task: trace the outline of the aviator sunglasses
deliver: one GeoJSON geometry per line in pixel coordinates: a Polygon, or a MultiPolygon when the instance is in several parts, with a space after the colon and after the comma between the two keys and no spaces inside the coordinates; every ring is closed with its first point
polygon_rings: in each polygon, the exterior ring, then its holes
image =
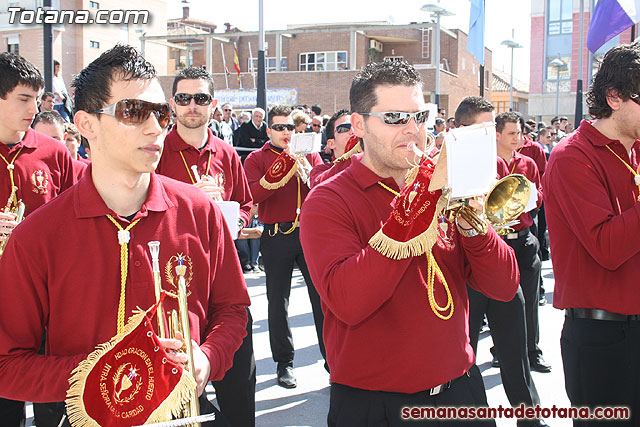
{"type": "Polygon", "coordinates": [[[95,113],[106,114],[114,117],[118,122],[129,125],[139,125],[145,122],[150,116],[153,113],[162,129],[166,129],[170,123],[171,115],[171,111],[168,103],[154,103],[137,99],[124,99],[107,106],[99,110],[91,111],[91,113],[95,113]]]}
{"type": "Polygon", "coordinates": [[[351,123],[344,123],[337,126],[336,125],[335,132],[339,134],[349,132],[351,128],[351,123]]]}
{"type": "Polygon", "coordinates": [[[188,106],[193,98],[196,105],[203,106],[207,106],[212,102],[213,98],[210,94],[202,93],[192,94],[182,93],[178,93],[174,96],[174,100],[178,106],[188,106]]]}
{"type": "Polygon", "coordinates": [[[360,113],[361,115],[376,116],[381,118],[384,123],[391,125],[406,125],[413,118],[415,119],[417,126],[425,123],[429,115],[429,110],[424,110],[413,113],[401,112],[384,112],[364,113],[360,113]]]}

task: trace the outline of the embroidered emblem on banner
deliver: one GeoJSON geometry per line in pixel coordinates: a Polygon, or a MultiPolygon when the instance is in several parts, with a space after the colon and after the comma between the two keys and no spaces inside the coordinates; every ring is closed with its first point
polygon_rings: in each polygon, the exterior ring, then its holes
{"type": "Polygon", "coordinates": [[[167,263],[165,267],[165,277],[168,283],[172,285],[176,294],[178,289],[177,281],[175,275],[175,267],[180,266],[184,266],[188,269],[185,275],[185,282],[187,290],[187,296],[191,296],[190,285],[193,276],[192,261],[190,257],[180,253],[176,255],[171,257],[167,263]]]}
{"type": "Polygon", "coordinates": [[[31,178],[32,183],[34,187],[32,191],[37,194],[47,194],[48,190],[49,177],[47,172],[41,169],[39,169],[32,173],[31,178]]]}

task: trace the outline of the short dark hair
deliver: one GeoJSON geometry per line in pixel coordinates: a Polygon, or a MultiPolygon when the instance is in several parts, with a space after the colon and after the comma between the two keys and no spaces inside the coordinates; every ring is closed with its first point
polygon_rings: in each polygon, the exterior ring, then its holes
{"type": "Polygon", "coordinates": [[[53,92],[52,92],[47,91],[43,92],[41,96],[41,100],[44,100],[49,97],[53,99],[55,98],[55,96],[53,92]]]}
{"type": "Polygon", "coordinates": [[[204,69],[199,67],[187,67],[179,72],[175,78],[173,83],[172,92],[172,96],[176,94],[177,88],[178,83],[183,80],[205,80],[208,84],[209,90],[209,94],[213,96],[214,94],[214,83],[211,74],[204,69]]]}
{"type": "Polygon", "coordinates": [[[43,111],[37,114],[34,119],[31,125],[32,128],[35,128],[36,124],[40,123],[40,122],[48,124],[56,124],[60,126],[64,129],[65,121],[57,110],[53,110],[51,111],[43,111]]]}
{"type": "Polygon", "coordinates": [[[54,67],[56,66],[59,66],[60,64],[60,62],[56,60],[53,61],[54,67]]]}
{"type": "Polygon", "coordinates": [[[73,83],[75,90],[75,110],[91,112],[106,106],[111,94],[112,83],[117,80],[126,81],[143,79],[150,80],[156,77],[156,70],[136,49],[128,45],[118,44],[106,51],[82,70],[76,77],[73,83]]]}
{"type": "Polygon", "coordinates": [[[548,129],[545,127],[538,130],[538,136],[540,136],[540,137],[544,135],[548,132],[549,132],[549,129],[548,129]]]}
{"type": "Polygon", "coordinates": [[[268,124],[270,127],[273,123],[273,117],[279,116],[288,117],[291,113],[291,109],[288,105],[282,104],[277,104],[272,106],[269,110],[268,115],[268,124]]]}
{"type": "Polygon", "coordinates": [[[514,123],[519,124],[521,117],[518,113],[514,112],[504,112],[497,115],[495,119],[496,125],[496,132],[502,132],[504,129],[506,123],[514,123]]]}
{"type": "Polygon", "coordinates": [[[317,104],[316,104],[311,107],[312,112],[316,115],[321,115],[321,111],[322,111],[321,107],[317,104]]]}
{"type": "Polygon", "coordinates": [[[560,116],[559,119],[561,121],[568,121],[568,118],[565,116],[560,116]]]}
{"type": "Polygon", "coordinates": [[[480,113],[487,112],[494,112],[494,107],[489,101],[482,97],[476,96],[470,96],[464,98],[457,107],[455,114],[455,122],[457,127],[462,126],[469,126],[473,124],[480,113]]]}
{"type": "Polygon", "coordinates": [[[349,95],[351,112],[362,113],[368,113],[377,103],[377,98],[375,90],[378,86],[414,86],[418,85],[422,86],[423,81],[420,75],[413,66],[409,65],[406,61],[397,61],[383,60],[385,61],[367,64],[356,74],[352,82],[349,95]]]}
{"type": "Polygon", "coordinates": [[[326,138],[329,139],[334,139],[335,135],[335,122],[340,118],[345,116],[349,114],[349,111],[346,109],[342,109],[338,111],[329,119],[325,128],[326,138]]]}
{"type": "Polygon", "coordinates": [[[441,125],[445,124],[445,120],[442,118],[439,117],[435,119],[435,125],[441,125]]]}
{"type": "Polygon", "coordinates": [[[591,89],[587,94],[586,98],[590,115],[597,119],[610,117],[613,112],[607,101],[607,95],[615,94],[625,101],[638,94],[640,78],[640,45],[637,41],[631,44],[623,44],[612,48],[605,54],[598,71],[592,79],[591,89]]]}
{"type": "Polygon", "coordinates": [[[455,117],[450,117],[446,120],[447,122],[447,123],[451,121],[454,121],[455,123],[455,117]]]}
{"type": "Polygon", "coordinates": [[[550,123],[552,124],[550,125],[554,125],[554,124],[560,121],[560,120],[557,116],[553,118],[552,118],[550,123]]]}
{"type": "Polygon", "coordinates": [[[39,70],[30,62],[24,58],[14,53],[2,52],[0,56],[0,98],[5,99],[7,95],[15,89],[19,85],[30,87],[35,91],[38,91],[44,87],[44,80],[39,70]]]}

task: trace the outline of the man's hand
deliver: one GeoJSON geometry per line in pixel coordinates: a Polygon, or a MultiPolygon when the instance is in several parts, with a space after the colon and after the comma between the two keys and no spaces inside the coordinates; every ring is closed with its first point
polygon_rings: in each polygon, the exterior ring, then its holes
{"type": "MultiPolygon", "coordinates": [[[[469,199],[469,207],[474,209],[478,216],[481,216],[483,212],[483,205],[480,201],[473,199],[469,199]]],[[[470,230],[473,228],[461,215],[457,215],[457,223],[460,228],[464,230],[470,230]]]]}
{"type": "Polygon", "coordinates": [[[207,194],[211,198],[216,201],[220,201],[224,199],[222,199],[222,195],[224,192],[224,188],[217,185],[210,181],[202,180],[194,184],[198,188],[199,188],[207,194]]]}
{"type": "Polygon", "coordinates": [[[13,213],[6,213],[0,212],[0,242],[8,240],[13,230],[17,224],[16,219],[17,219],[17,215],[13,213]]]}
{"type": "MultiPolygon", "coordinates": [[[[203,393],[208,382],[211,370],[211,366],[208,358],[202,351],[197,343],[192,339],[192,346],[196,384],[197,384],[197,395],[199,396],[203,393]]],[[[176,332],[175,338],[158,338],[167,353],[169,359],[176,363],[186,366],[188,361],[188,357],[187,354],[180,350],[183,346],[182,335],[180,332],[176,332]]]]}

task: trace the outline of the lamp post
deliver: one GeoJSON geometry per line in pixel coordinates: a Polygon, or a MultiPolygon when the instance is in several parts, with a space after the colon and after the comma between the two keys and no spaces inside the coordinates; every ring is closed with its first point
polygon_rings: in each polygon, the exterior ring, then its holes
{"type": "Polygon", "coordinates": [[[512,30],[512,39],[502,41],[501,44],[510,48],[511,50],[511,61],[510,84],[510,96],[509,111],[513,111],[513,85],[514,63],[514,49],[518,48],[522,48],[523,46],[513,40],[515,30],[512,30]]]}
{"type": "Polygon", "coordinates": [[[560,70],[566,69],[566,65],[560,58],[556,58],[549,62],[549,65],[556,69],[556,106],[556,111],[555,116],[558,117],[559,115],[559,96],[560,70]]]}
{"type": "Polygon", "coordinates": [[[436,18],[436,32],[434,40],[435,48],[435,63],[436,67],[435,82],[435,102],[439,110],[440,107],[440,20],[441,16],[452,16],[456,14],[442,7],[438,4],[426,4],[419,10],[433,14],[436,18]]]}

